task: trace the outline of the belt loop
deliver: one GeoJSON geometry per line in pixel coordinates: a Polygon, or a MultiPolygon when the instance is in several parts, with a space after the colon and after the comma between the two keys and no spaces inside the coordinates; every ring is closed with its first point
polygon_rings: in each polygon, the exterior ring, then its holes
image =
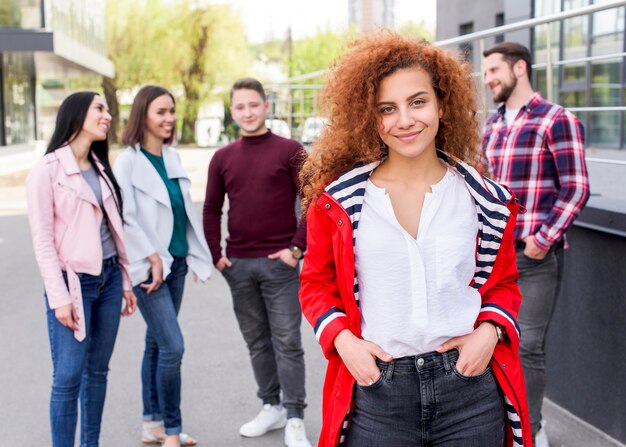
{"type": "Polygon", "coordinates": [[[450,360],[448,354],[448,352],[447,351],[442,353],[444,368],[446,374],[450,373],[451,369],[450,360]]]}
{"type": "Polygon", "coordinates": [[[387,381],[391,381],[393,376],[395,361],[395,359],[392,359],[389,363],[387,369],[385,373],[385,378],[387,381]]]}

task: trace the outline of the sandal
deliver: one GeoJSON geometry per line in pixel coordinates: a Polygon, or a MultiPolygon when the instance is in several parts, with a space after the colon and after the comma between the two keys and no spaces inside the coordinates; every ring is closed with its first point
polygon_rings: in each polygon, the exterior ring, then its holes
{"type": "Polygon", "coordinates": [[[197,440],[196,440],[189,435],[185,433],[180,433],[179,436],[180,443],[181,447],[184,446],[193,446],[197,445],[197,440]]]}
{"type": "Polygon", "coordinates": [[[156,435],[148,431],[149,430],[160,427],[164,426],[163,420],[159,421],[155,421],[148,423],[143,423],[142,428],[142,437],[141,442],[146,445],[161,445],[165,438],[164,435],[156,435]]]}
{"type": "Polygon", "coordinates": [[[180,433],[179,436],[179,443],[181,447],[188,446],[193,446],[197,445],[197,441],[194,439],[189,435],[185,433],[180,433]]]}
{"type": "MultiPolygon", "coordinates": [[[[156,421],[148,423],[143,423],[142,428],[142,443],[146,445],[162,445],[165,439],[165,434],[161,435],[156,435],[148,431],[155,428],[162,427],[165,423],[162,421],[156,421]]],[[[186,433],[179,433],[179,442],[181,447],[192,446],[198,445],[196,440],[186,433]]]]}

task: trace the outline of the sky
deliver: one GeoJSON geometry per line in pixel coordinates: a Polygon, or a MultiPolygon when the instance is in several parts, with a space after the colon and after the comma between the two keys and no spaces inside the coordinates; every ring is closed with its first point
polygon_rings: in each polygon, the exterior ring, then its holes
{"type": "MultiPolygon", "coordinates": [[[[214,0],[213,3],[230,3],[235,9],[239,11],[244,22],[249,40],[256,43],[274,38],[285,38],[290,24],[292,29],[292,37],[296,39],[314,34],[320,29],[326,29],[329,25],[332,29],[341,30],[346,29],[348,17],[348,0],[214,0]]],[[[434,30],[436,10],[436,0],[395,0],[395,14],[396,26],[401,26],[405,21],[422,22],[434,30]]]]}

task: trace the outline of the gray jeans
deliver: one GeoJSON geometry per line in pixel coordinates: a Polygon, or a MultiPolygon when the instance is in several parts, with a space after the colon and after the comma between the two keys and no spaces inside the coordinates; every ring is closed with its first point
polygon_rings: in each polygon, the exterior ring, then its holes
{"type": "Polygon", "coordinates": [[[281,402],[280,393],[282,389],[283,404],[287,410],[288,417],[302,417],[305,406],[305,368],[300,329],[302,316],[298,298],[299,284],[298,269],[290,266],[279,260],[273,260],[266,258],[231,258],[232,267],[224,268],[222,272],[230,287],[233,298],[234,310],[241,331],[248,348],[255,378],[258,386],[257,396],[265,403],[274,405],[281,402]]]}
{"type": "Polygon", "coordinates": [[[520,348],[519,352],[525,377],[531,429],[534,434],[540,427],[542,403],[546,384],[545,359],[545,338],[559,292],[563,269],[563,246],[559,243],[552,247],[543,260],[535,260],[524,256],[522,247],[517,250],[517,265],[519,272],[519,278],[518,282],[522,296],[522,301],[518,317],[518,321],[521,331],[520,348]]]}

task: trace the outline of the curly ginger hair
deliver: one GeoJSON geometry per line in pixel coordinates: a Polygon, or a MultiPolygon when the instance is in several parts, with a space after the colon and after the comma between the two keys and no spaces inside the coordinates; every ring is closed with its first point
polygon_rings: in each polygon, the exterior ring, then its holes
{"type": "Polygon", "coordinates": [[[303,165],[300,176],[303,187],[302,209],[306,210],[311,202],[321,195],[323,188],[341,174],[360,162],[366,163],[382,159],[387,153],[387,149],[379,135],[378,130],[381,117],[376,105],[379,87],[383,79],[401,69],[416,68],[422,69],[430,76],[438,103],[443,112],[435,142],[437,148],[474,166],[480,166],[480,139],[475,88],[469,64],[460,62],[455,55],[424,41],[415,41],[387,31],[361,38],[352,43],[348,52],[342,56],[332,68],[327,84],[320,94],[320,104],[322,112],[329,117],[328,125],[314,145],[312,152],[303,165]]]}

